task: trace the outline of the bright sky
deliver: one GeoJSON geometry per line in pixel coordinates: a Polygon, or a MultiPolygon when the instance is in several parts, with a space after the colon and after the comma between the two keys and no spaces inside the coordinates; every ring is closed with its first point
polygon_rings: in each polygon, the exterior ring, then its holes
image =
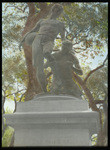
{"type": "MultiPolygon", "coordinates": [[[[95,69],[99,64],[100,62],[102,64],[106,57],[108,53],[108,48],[106,44],[104,47],[104,50],[106,50],[102,52],[103,56],[95,56],[95,59],[93,59],[89,57],[89,60],[88,58],[87,62],[91,62],[92,60],[92,63],[90,65],[91,70],[95,69]]],[[[81,59],[79,59],[80,64],[81,63],[81,59]]]]}

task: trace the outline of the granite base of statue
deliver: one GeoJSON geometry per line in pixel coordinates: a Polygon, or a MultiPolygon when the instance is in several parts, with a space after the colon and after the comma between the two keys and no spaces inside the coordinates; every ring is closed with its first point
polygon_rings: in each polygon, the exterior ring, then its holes
{"type": "Polygon", "coordinates": [[[26,41],[28,45],[32,45],[32,58],[33,64],[36,70],[36,76],[38,81],[41,88],[44,92],[44,94],[36,95],[32,100],[18,103],[16,112],[13,114],[5,114],[4,116],[6,119],[6,123],[14,128],[15,132],[14,139],[15,137],[14,144],[15,147],[20,146],[65,146],[91,146],[91,134],[97,134],[99,130],[100,125],[99,120],[99,115],[97,112],[89,110],[88,103],[87,101],[81,98],[82,93],[81,90],[73,79],[72,71],[82,76],[82,71],[77,58],[72,52],[72,43],[64,39],[65,32],[63,23],[55,19],[62,13],[62,6],[58,4],[54,4],[56,5],[52,7],[50,18],[48,19],[40,20],[33,29],[33,30],[26,34],[24,38],[21,43],[21,44],[26,41]],[[54,40],[60,32],[62,42],[62,48],[59,52],[53,53],[52,52],[54,40]],[[46,91],[47,84],[46,80],[50,75],[53,75],[52,83],[49,92],[46,91]],[[44,71],[44,67],[46,70],[49,66],[51,68],[51,72],[45,77],[44,71]],[[48,61],[44,64],[44,58],[48,61]]]}
{"type": "Polygon", "coordinates": [[[85,101],[81,99],[72,96],[64,95],[39,95],[41,96],[36,96],[33,100],[25,102],[18,103],[17,110],[14,114],[5,114],[5,117],[7,121],[7,124],[13,127],[15,131],[14,140],[14,147],[21,146],[74,146],[91,146],[91,135],[94,134],[98,133],[99,127],[99,116],[97,112],[90,111],[88,107],[88,103],[85,101]]]}

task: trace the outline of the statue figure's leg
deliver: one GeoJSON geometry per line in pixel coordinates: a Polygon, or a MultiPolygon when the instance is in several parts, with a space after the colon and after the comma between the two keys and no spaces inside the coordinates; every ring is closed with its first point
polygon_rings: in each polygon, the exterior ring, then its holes
{"type": "Polygon", "coordinates": [[[36,70],[36,76],[39,83],[43,91],[46,92],[47,91],[46,88],[46,82],[45,77],[43,64],[44,64],[43,50],[41,49],[43,49],[41,43],[41,36],[37,36],[34,40],[32,44],[32,58],[33,64],[36,70]]]}
{"type": "Polygon", "coordinates": [[[39,61],[37,65],[36,66],[36,76],[39,83],[41,87],[44,92],[47,92],[46,87],[47,83],[46,85],[46,77],[45,77],[43,64],[44,58],[43,59],[42,55],[38,55],[40,56],[36,58],[39,60],[39,61]]]}
{"type": "Polygon", "coordinates": [[[40,42],[41,40],[41,36],[36,35],[36,36],[32,44],[32,63],[35,68],[36,68],[37,62],[38,62],[37,57],[39,57],[40,51],[42,51],[42,47],[40,42]]]}

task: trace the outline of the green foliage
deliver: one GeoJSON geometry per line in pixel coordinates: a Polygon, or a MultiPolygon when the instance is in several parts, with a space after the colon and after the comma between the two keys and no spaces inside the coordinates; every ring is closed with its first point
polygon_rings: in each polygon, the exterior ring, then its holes
{"type": "Polygon", "coordinates": [[[24,24],[26,20],[26,16],[28,15],[28,11],[26,10],[25,9],[25,14],[23,13],[23,9],[25,8],[27,4],[25,3],[2,3],[2,21],[3,25],[2,30],[3,39],[2,46],[6,48],[9,47],[13,47],[13,46],[17,48],[19,42],[21,38],[22,29],[24,24]]]}
{"type": "MultiPolygon", "coordinates": [[[[11,8],[12,6],[16,6],[15,8],[18,6],[20,6],[22,4],[15,3],[4,3],[3,8],[3,12],[2,10],[3,15],[2,19],[3,27],[3,33],[2,31],[3,38],[2,47],[3,45],[2,62],[3,65],[2,70],[2,88],[4,92],[3,94],[4,96],[8,95],[10,96],[6,97],[13,100],[14,99],[13,95],[10,95],[15,92],[17,92],[20,87],[26,87],[28,78],[27,75],[27,70],[26,65],[24,60],[25,60],[24,54],[23,52],[19,52],[18,45],[21,38],[21,33],[24,21],[20,21],[20,23],[19,24],[19,19],[20,17],[18,11],[18,9],[12,9],[11,8]],[[15,14],[18,13],[17,15],[15,14]]],[[[25,7],[23,5],[21,7],[21,8],[25,7]]],[[[22,18],[22,15],[21,16],[22,18]]]]}
{"type": "Polygon", "coordinates": [[[52,83],[53,75],[52,75],[48,77],[47,80],[48,81],[47,90],[49,92],[51,88],[52,83]]]}
{"type": "Polygon", "coordinates": [[[47,2],[47,5],[50,5],[51,3],[52,2],[47,2]]]}
{"type": "MultiPolygon", "coordinates": [[[[23,92],[17,93],[16,92],[24,88],[24,91],[27,85],[28,79],[27,70],[25,62],[25,57],[23,51],[20,52],[18,48],[19,43],[21,39],[21,34],[23,30],[23,27],[26,21],[26,19],[28,15],[28,8],[26,3],[2,3],[2,21],[3,25],[2,30],[2,35],[3,39],[2,46],[3,53],[2,54],[2,65],[3,63],[2,72],[2,83],[3,95],[8,97],[5,97],[12,100],[14,100],[14,95],[11,93],[15,93],[15,97],[17,101],[20,99],[20,94],[22,97],[23,92]],[[25,13],[22,12],[25,11],[25,13]],[[8,95],[10,96],[7,96],[8,95]]],[[[22,100],[24,98],[23,96],[22,100]]]]}
{"type": "Polygon", "coordinates": [[[82,68],[83,72],[82,79],[84,80],[87,75],[91,70],[90,66],[88,64],[87,66],[83,63],[81,63],[82,68]]]}
{"type": "Polygon", "coordinates": [[[61,45],[61,39],[56,39],[54,43],[55,44],[54,49],[59,50],[57,49],[61,48],[62,43],[61,45]]]}
{"type": "Polygon", "coordinates": [[[16,55],[15,53],[15,56],[5,57],[3,55],[3,57],[2,61],[4,65],[3,64],[2,71],[2,88],[4,92],[3,93],[4,96],[8,96],[5,98],[9,99],[14,100],[14,95],[12,95],[12,93],[16,93],[16,94],[15,95],[16,101],[19,101],[20,98],[23,92],[24,91],[19,92],[17,91],[20,91],[21,89],[22,88],[25,92],[26,85],[27,87],[28,78],[27,73],[27,69],[22,57],[20,57],[20,54],[16,55]],[[18,92],[17,94],[16,92],[18,92]]]}
{"type": "Polygon", "coordinates": [[[6,106],[5,113],[6,114],[12,114],[13,112],[13,110],[12,110],[7,107],[6,106]]]}
{"type": "Polygon", "coordinates": [[[66,29],[68,31],[66,34],[67,38],[73,42],[73,50],[80,55],[78,55],[81,60],[82,63],[85,63],[85,66],[88,65],[88,60],[91,60],[91,62],[99,57],[104,55],[103,51],[103,47],[107,46],[108,34],[108,3],[96,3],[92,2],[94,3],[67,3],[67,5],[64,4],[66,3],[62,3],[64,9],[64,13],[59,19],[65,23],[66,29]]]}
{"type": "Polygon", "coordinates": [[[91,138],[92,144],[93,145],[95,146],[97,141],[97,134],[93,134],[91,138]]]}
{"type": "Polygon", "coordinates": [[[88,79],[87,81],[87,85],[92,94],[94,98],[94,99],[98,100],[99,99],[104,99],[105,96],[107,92],[107,67],[105,67],[103,68],[99,70],[98,70],[91,75],[88,79]]]}
{"type": "Polygon", "coordinates": [[[9,147],[11,142],[12,137],[14,133],[14,129],[12,127],[8,126],[6,129],[4,134],[2,138],[2,147],[9,147]]]}
{"type": "MultiPolygon", "coordinates": [[[[9,83],[15,83],[16,79],[18,79],[20,80],[18,81],[23,83],[24,79],[27,83],[26,79],[27,77],[27,69],[25,63],[25,59],[24,54],[23,52],[19,52],[18,47],[19,42],[21,39],[21,34],[24,22],[25,21],[20,21],[18,20],[24,16],[24,14],[20,11],[28,4],[24,3],[3,3],[2,16],[2,21],[3,25],[2,32],[3,41],[2,44],[3,48],[2,65],[3,63],[2,71],[3,81],[2,79],[2,84],[3,86],[6,82],[9,83]],[[19,8],[21,9],[17,9],[17,7],[19,8]]],[[[26,10],[26,12],[25,15],[27,12],[26,10]]]]}

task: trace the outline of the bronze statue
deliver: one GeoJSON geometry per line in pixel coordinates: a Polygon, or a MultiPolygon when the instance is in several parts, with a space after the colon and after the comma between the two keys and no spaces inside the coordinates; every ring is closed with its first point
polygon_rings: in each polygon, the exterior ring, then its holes
{"type": "Polygon", "coordinates": [[[51,67],[53,75],[53,80],[51,90],[50,92],[56,94],[67,94],[72,95],[78,98],[81,98],[82,93],[77,85],[73,80],[72,77],[73,79],[72,71],[73,71],[78,74],[82,75],[83,73],[79,64],[79,62],[76,56],[71,53],[72,47],[72,43],[70,41],[66,40],[62,42],[62,50],[59,52],[52,54],[51,54],[54,59],[52,61],[51,57],[48,57],[48,60],[46,64],[45,63],[45,68],[49,66],[51,67]],[[72,66],[74,65],[75,67],[72,66]],[[55,63],[56,65],[54,65],[55,63]],[[57,65],[57,69],[56,68],[57,65]]]}
{"type": "Polygon", "coordinates": [[[36,70],[36,76],[38,80],[39,84],[40,84],[43,91],[46,92],[46,81],[44,73],[44,66],[43,68],[44,61],[44,57],[47,58],[51,53],[53,49],[54,43],[55,38],[56,38],[59,33],[61,34],[61,39],[63,40],[65,37],[65,31],[64,24],[61,22],[57,20],[56,20],[62,12],[63,10],[62,6],[58,4],[56,4],[52,7],[51,12],[51,14],[49,18],[47,19],[43,19],[39,21],[36,25],[31,31],[27,33],[21,42],[19,48],[20,48],[24,41],[25,42],[29,45],[32,45],[32,62],[36,70]],[[39,33],[36,33],[37,32],[39,33]]]}

